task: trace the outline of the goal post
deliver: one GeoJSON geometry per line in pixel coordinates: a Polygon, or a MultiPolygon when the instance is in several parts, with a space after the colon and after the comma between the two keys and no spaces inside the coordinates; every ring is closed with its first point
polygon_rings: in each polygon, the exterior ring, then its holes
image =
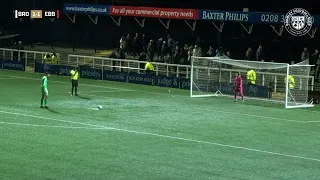
{"type": "Polygon", "coordinates": [[[311,67],[308,60],[297,64],[291,65],[284,63],[263,62],[257,61],[236,60],[232,59],[225,59],[217,57],[192,57],[191,64],[190,89],[190,97],[210,97],[214,96],[233,97],[234,78],[236,73],[240,73],[242,77],[244,93],[246,99],[250,99],[275,102],[285,104],[285,108],[310,107],[314,106],[308,100],[309,81],[314,81],[309,75],[311,67]],[[253,70],[255,73],[254,85],[250,79],[247,79],[247,71],[253,70]],[[285,78],[291,76],[294,78],[285,78]],[[294,80],[294,87],[292,80],[294,80]]]}
{"type": "Polygon", "coordinates": [[[313,107],[314,106],[312,101],[309,101],[308,93],[309,91],[309,76],[311,65],[307,64],[305,63],[307,62],[303,62],[296,64],[292,65],[288,65],[287,73],[286,78],[286,96],[285,107],[288,108],[294,108],[313,107]]]}

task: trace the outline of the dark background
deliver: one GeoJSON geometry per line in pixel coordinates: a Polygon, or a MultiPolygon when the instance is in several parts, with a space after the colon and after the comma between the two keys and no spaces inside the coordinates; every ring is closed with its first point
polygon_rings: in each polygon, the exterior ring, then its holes
{"type": "Polygon", "coordinates": [[[0,24],[0,28],[10,31],[15,31],[21,34],[20,38],[26,45],[39,42],[55,46],[60,45],[93,48],[113,48],[118,47],[118,43],[121,36],[128,33],[133,34],[137,32],[141,34],[145,33],[149,38],[156,39],[163,37],[168,34],[182,43],[194,44],[196,37],[202,37],[204,52],[210,44],[216,48],[221,47],[225,49],[230,49],[234,58],[242,59],[247,48],[250,46],[255,50],[260,44],[264,46],[267,60],[276,60],[279,62],[287,62],[293,60],[298,61],[303,47],[308,47],[312,51],[320,46],[319,32],[317,32],[315,38],[311,39],[308,35],[301,37],[295,37],[284,31],[281,37],[276,34],[269,25],[259,24],[255,24],[251,35],[248,35],[238,23],[225,23],[224,31],[220,34],[211,23],[210,21],[198,21],[196,29],[193,33],[183,20],[172,20],[170,29],[166,30],[160,23],[158,19],[146,19],[145,27],[141,28],[136,22],[133,17],[123,17],[120,28],[113,22],[109,16],[100,16],[97,26],[85,15],[77,15],[75,24],[72,24],[70,20],[64,15],[53,22],[47,19],[27,20],[20,21],[13,18],[13,10],[47,9],[49,10],[62,9],[64,3],[75,3],[121,5],[146,6],[181,8],[201,9],[224,10],[233,10],[242,11],[243,7],[249,7],[250,11],[279,12],[286,13],[291,9],[297,7],[302,7],[308,10],[312,14],[320,14],[318,3],[315,1],[301,1],[296,0],[290,1],[254,1],[252,0],[240,1],[188,0],[181,1],[177,0],[75,0],[64,1],[58,0],[12,0],[2,2],[0,24]]]}

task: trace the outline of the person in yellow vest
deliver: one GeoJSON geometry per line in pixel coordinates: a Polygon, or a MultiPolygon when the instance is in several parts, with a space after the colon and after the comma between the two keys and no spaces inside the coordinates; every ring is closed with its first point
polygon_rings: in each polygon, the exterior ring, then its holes
{"type": "Polygon", "coordinates": [[[75,93],[75,95],[78,96],[77,92],[78,88],[79,70],[78,72],[79,67],[78,69],[78,67],[76,68],[75,69],[70,71],[71,77],[72,87],[71,92],[71,96],[73,96],[74,91],[75,93]]]}
{"type": "Polygon", "coordinates": [[[47,64],[51,64],[51,56],[48,52],[44,57],[44,63],[47,64]]]}
{"type": "Polygon", "coordinates": [[[57,64],[57,56],[55,52],[54,52],[51,57],[51,60],[52,64],[57,64]]]}
{"type": "MultiPolygon", "coordinates": [[[[294,89],[295,85],[295,81],[293,76],[291,75],[288,76],[289,89],[294,89]]],[[[285,86],[287,82],[287,77],[285,77],[284,80],[285,86]]]]}
{"type": "Polygon", "coordinates": [[[152,74],[154,70],[154,66],[152,64],[150,60],[145,64],[145,69],[147,74],[152,74]]]}
{"type": "Polygon", "coordinates": [[[247,77],[248,85],[255,85],[256,83],[256,72],[252,69],[250,69],[247,73],[247,77]]]}

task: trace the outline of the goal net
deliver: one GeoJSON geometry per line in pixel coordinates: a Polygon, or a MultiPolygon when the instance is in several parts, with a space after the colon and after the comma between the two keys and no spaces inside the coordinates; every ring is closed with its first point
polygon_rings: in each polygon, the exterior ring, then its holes
{"type": "Polygon", "coordinates": [[[267,101],[281,103],[285,104],[285,108],[308,107],[313,107],[312,103],[308,102],[308,96],[309,84],[313,81],[313,77],[309,76],[310,68],[309,61],[307,60],[297,64],[291,65],[284,63],[279,63],[225,59],[217,57],[192,57],[190,83],[190,97],[208,97],[213,96],[234,97],[234,79],[236,73],[240,73],[243,81],[243,92],[246,99],[250,99],[267,101]],[[247,73],[251,70],[255,71],[255,79],[250,73],[248,79],[247,73]]]}

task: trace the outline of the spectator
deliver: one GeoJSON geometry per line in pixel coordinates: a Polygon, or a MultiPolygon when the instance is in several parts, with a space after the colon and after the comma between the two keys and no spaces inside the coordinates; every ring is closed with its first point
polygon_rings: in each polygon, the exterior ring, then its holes
{"type": "Polygon", "coordinates": [[[149,44],[148,45],[147,52],[148,50],[148,55],[150,60],[153,61],[154,53],[154,45],[153,40],[150,40],[149,44]]]}
{"type": "Polygon", "coordinates": [[[158,60],[160,61],[161,57],[161,52],[163,41],[163,39],[161,38],[159,38],[156,44],[157,48],[157,49],[158,60]]]}
{"type": "MultiPolygon", "coordinates": [[[[16,60],[18,59],[18,51],[13,51],[13,59],[16,60]]],[[[13,50],[18,50],[18,46],[17,42],[14,42],[13,46],[12,47],[13,50]]]]}
{"type": "Polygon", "coordinates": [[[189,48],[187,44],[186,43],[180,53],[181,61],[184,62],[182,63],[186,65],[188,61],[188,48],[189,48]]]}
{"type": "Polygon", "coordinates": [[[172,50],[172,54],[174,54],[176,50],[177,45],[178,46],[179,52],[179,54],[181,49],[179,45],[179,41],[174,41],[172,50]]]}
{"type": "Polygon", "coordinates": [[[179,61],[181,61],[180,52],[180,51],[178,44],[175,48],[173,55],[173,63],[176,64],[184,64],[179,61]]]}
{"type": "MultiPolygon", "coordinates": [[[[309,61],[310,65],[315,65],[319,57],[319,51],[316,49],[314,53],[311,55],[310,62],[309,61]]],[[[316,67],[311,67],[314,68],[316,67]]]]}
{"type": "Polygon", "coordinates": [[[314,74],[316,82],[319,82],[320,68],[320,54],[316,62],[315,70],[314,74]]]}
{"type": "Polygon", "coordinates": [[[247,60],[251,61],[252,59],[252,49],[253,48],[249,47],[246,52],[245,55],[245,60],[247,60]]]}
{"type": "Polygon", "coordinates": [[[200,47],[197,45],[196,44],[193,50],[193,56],[198,57],[202,56],[202,52],[200,47]]]}
{"type": "MultiPolygon", "coordinates": [[[[118,58],[115,51],[113,50],[111,54],[110,53],[109,58],[116,59],[118,58]]],[[[116,71],[116,67],[115,69],[116,64],[116,60],[112,60],[112,70],[115,71],[116,71]]]]}
{"type": "Polygon", "coordinates": [[[256,60],[259,61],[264,61],[264,52],[262,46],[260,45],[256,52],[256,60]]]}
{"type": "Polygon", "coordinates": [[[301,61],[303,61],[309,59],[310,55],[310,54],[307,47],[306,46],[301,54],[301,61]]]}
{"type": "Polygon", "coordinates": [[[125,51],[126,41],[124,37],[125,36],[122,36],[119,42],[120,46],[119,47],[119,55],[122,51],[124,54],[125,51]]]}
{"type": "Polygon", "coordinates": [[[227,57],[225,58],[231,59],[231,54],[230,50],[228,50],[225,55],[227,57]]]}
{"type": "Polygon", "coordinates": [[[24,57],[25,53],[24,52],[20,52],[24,50],[24,46],[21,40],[20,42],[19,40],[18,44],[18,48],[20,56],[20,59],[18,60],[26,58],[24,57]]]}
{"type": "Polygon", "coordinates": [[[167,42],[165,41],[164,40],[161,48],[161,53],[160,57],[161,61],[165,58],[163,57],[168,53],[167,49],[168,50],[167,46],[167,42]]]}
{"type": "Polygon", "coordinates": [[[119,59],[125,59],[126,57],[125,53],[124,52],[120,52],[118,58],[119,59]]]}
{"type": "Polygon", "coordinates": [[[195,45],[192,51],[192,56],[197,56],[198,46],[199,45],[195,45]]]}
{"type": "Polygon", "coordinates": [[[109,58],[116,59],[118,58],[114,49],[109,56],[109,58]]]}
{"type": "Polygon", "coordinates": [[[18,49],[17,42],[14,42],[13,47],[12,45],[12,49],[18,49]]]}
{"type": "Polygon", "coordinates": [[[215,55],[215,54],[214,50],[212,46],[210,46],[208,51],[207,54],[208,57],[214,57],[215,55]]]}
{"type": "Polygon", "coordinates": [[[169,34],[167,37],[167,45],[168,49],[170,52],[171,54],[173,50],[173,44],[174,44],[173,40],[169,34]]]}
{"type": "Polygon", "coordinates": [[[199,57],[203,56],[202,55],[202,49],[199,45],[197,53],[198,58],[199,57]]]}
{"type": "Polygon", "coordinates": [[[164,61],[165,63],[172,64],[171,60],[172,58],[170,54],[171,53],[166,53],[166,55],[164,57],[164,61]]]}
{"type": "Polygon", "coordinates": [[[127,55],[131,55],[132,51],[132,44],[130,34],[127,34],[126,39],[126,50],[125,50],[127,53],[127,55]]]}
{"type": "Polygon", "coordinates": [[[187,62],[188,60],[187,64],[191,64],[191,58],[193,55],[193,49],[194,49],[192,45],[189,47],[188,54],[188,58],[187,62]]]}
{"type": "Polygon", "coordinates": [[[138,33],[137,32],[135,36],[132,40],[132,47],[131,45],[132,49],[132,54],[134,58],[135,58],[135,57],[139,52],[140,46],[139,48],[140,42],[140,41],[138,33]]]}
{"type": "MultiPolygon", "coordinates": [[[[147,57],[146,53],[142,52],[139,57],[139,61],[144,61],[142,62],[147,61],[147,57]]],[[[145,67],[145,63],[139,63],[139,69],[143,69],[141,68],[145,67]]]]}
{"type": "Polygon", "coordinates": [[[147,53],[148,40],[145,34],[143,34],[142,37],[141,41],[142,45],[142,51],[146,53],[147,53]]]}
{"type": "Polygon", "coordinates": [[[24,46],[22,42],[23,41],[19,41],[17,47],[18,50],[24,50],[24,46]]]}
{"type": "Polygon", "coordinates": [[[215,57],[220,57],[221,53],[220,55],[220,51],[221,50],[217,49],[215,55],[216,53],[215,57]]]}
{"type": "MultiPolygon", "coordinates": [[[[125,53],[124,52],[120,52],[118,58],[119,59],[125,59],[126,57],[125,53]]],[[[122,61],[120,61],[120,66],[124,66],[124,62],[122,61]]],[[[121,73],[123,71],[122,67],[121,69],[121,73]]]]}

